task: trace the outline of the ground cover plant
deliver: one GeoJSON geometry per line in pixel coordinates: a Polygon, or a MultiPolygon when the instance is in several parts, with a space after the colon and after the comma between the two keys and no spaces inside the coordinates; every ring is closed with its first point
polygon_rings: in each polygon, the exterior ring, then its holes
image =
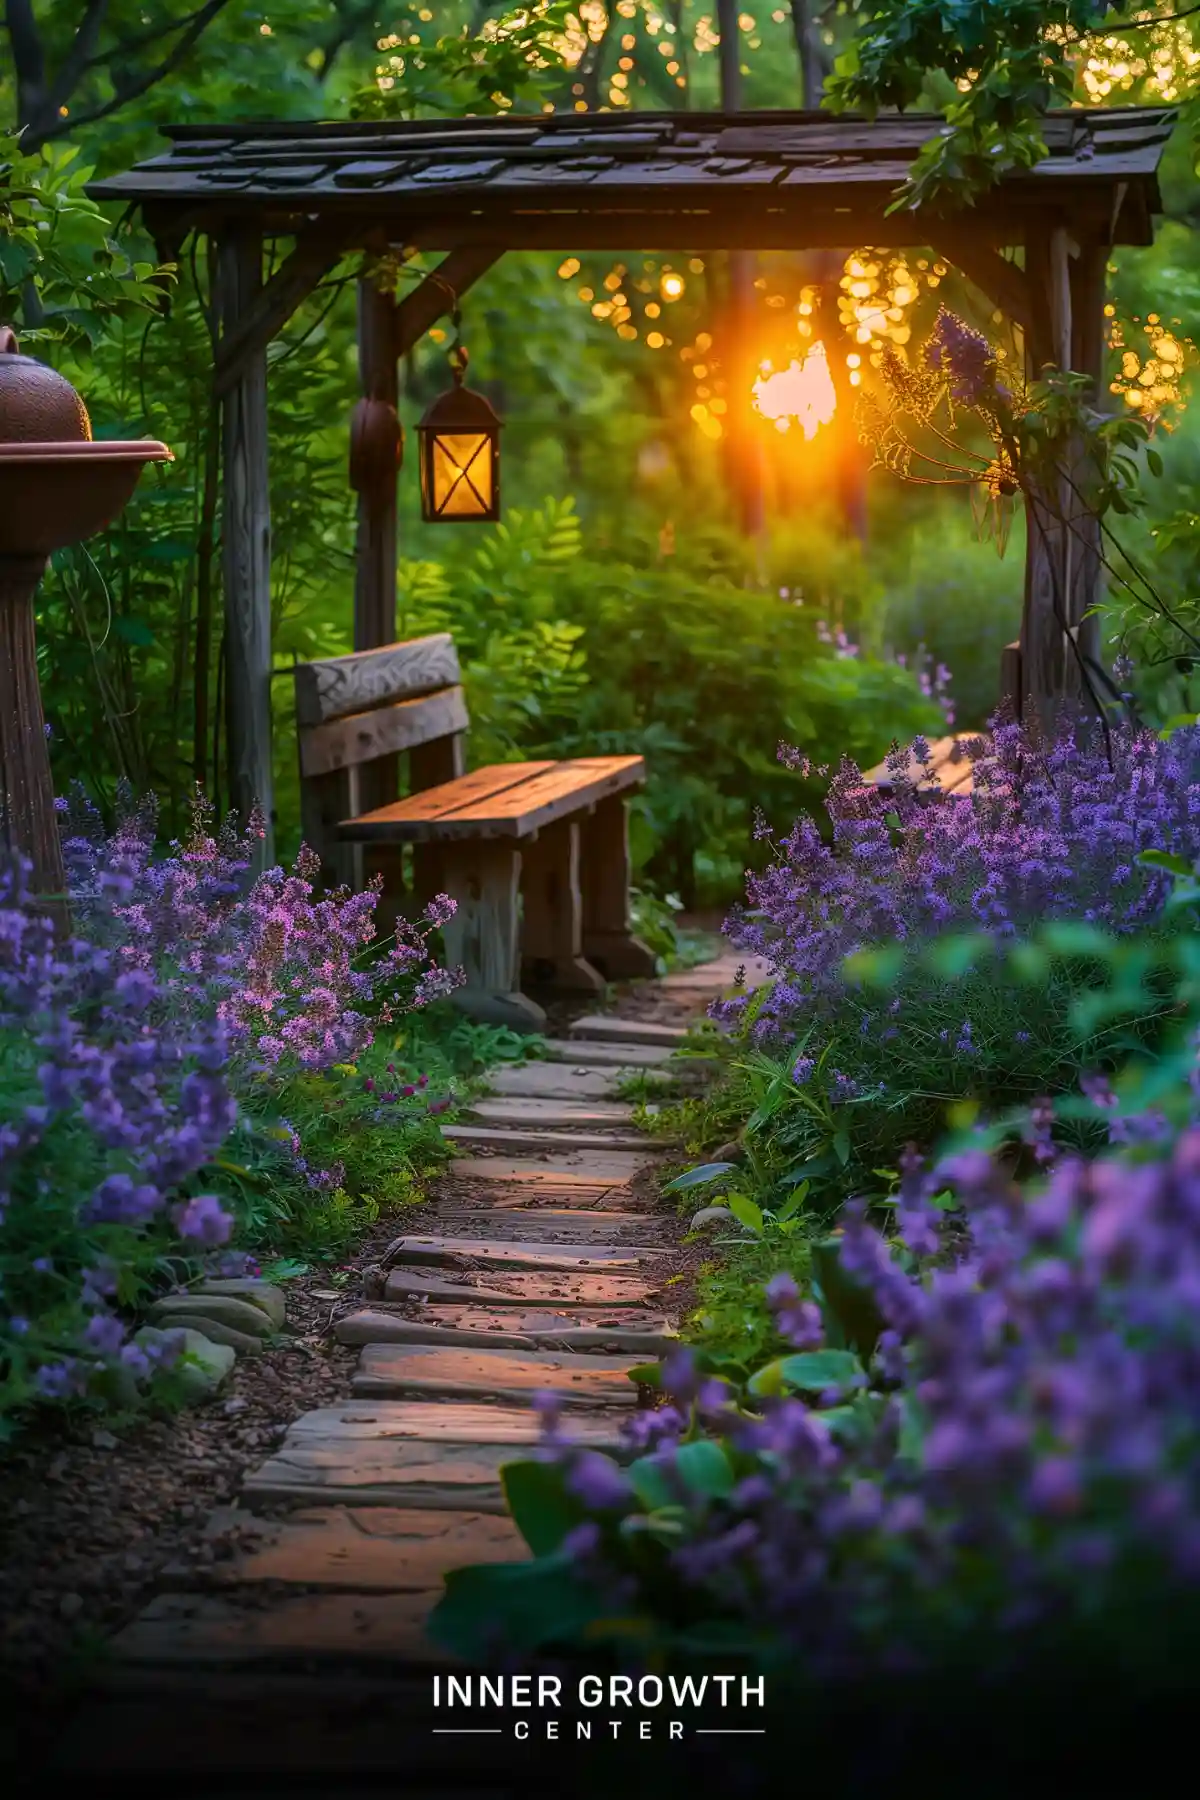
{"type": "Polygon", "coordinates": [[[430,1068],[419,1066],[428,1042],[409,1023],[453,988],[455,976],[432,962],[430,938],[452,905],[444,898],[387,944],[375,945],[375,892],[316,894],[316,860],[304,852],[292,869],[253,870],[259,830],[213,825],[211,809],[198,796],[188,836],[156,856],[154,807],[124,801],[110,832],[83,795],[61,806],[72,916],[66,936],[30,898],[19,859],[4,864],[0,959],[0,1416],[6,1421],[36,1401],[113,1397],[151,1379],[162,1346],[136,1344],[130,1334],[146,1298],[207,1271],[235,1272],[267,1254],[322,1258],[343,1251],[381,1208],[416,1193],[416,1176],[444,1155],[435,1121],[451,1104],[449,1076],[481,1047],[450,1044],[430,1068]]]}

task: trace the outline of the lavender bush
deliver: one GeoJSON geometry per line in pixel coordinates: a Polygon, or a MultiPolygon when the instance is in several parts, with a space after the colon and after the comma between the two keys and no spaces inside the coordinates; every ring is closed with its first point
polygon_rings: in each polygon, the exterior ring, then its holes
{"type": "Polygon", "coordinates": [[[683,1351],[667,1366],[667,1404],[633,1419],[629,1465],[571,1445],[553,1400],[546,1397],[544,1459],[506,1470],[510,1506],[537,1556],[524,1580],[452,1575],[439,1618],[443,1640],[455,1648],[607,1641],[635,1660],[744,1651],[799,1671],[807,1681],[944,1667],[967,1649],[995,1672],[1048,1651],[1116,1657],[1131,1677],[1165,1649],[1160,1608],[1169,1594],[1178,1618],[1200,1594],[1200,1132],[1185,1130],[1160,1161],[1064,1159],[1044,1184],[1022,1191],[982,1152],[965,1153],[925,1174],[915,1162],[906,1170],[895,1240],[888,1241],[851,1207],[819,1305],[783,1276],[768,1291],[789,1350],[739,1390],[683,1351]],[[970,1237],[946,1254],[942,1197],[949,1188],[967,1208],[970,1237]]]}
{"type": "Polygon", "coordinates": [[[208,1267],[238,1267],[239,1247],[272,1241],[301,1196],[335,1201],[347,1177],[331,1150],[360,1142],[351,1127],[367,1118],[393,1130],[392,1156],[401,1166],[432,1106],[426,1082],[398,1075],[383,1092],[359,1062],[384,1061],[376,1036],[454,984],[430,963],[425,939],[451,903],[439,900],[422,926],[405,928],[392,946],[371,958],[376,894],[314,896],[315,861],[303,851],[294,869],[249,876],[255,830],[211,832],[211,814],[198,801],[189,838],[156,860],[153,812],[127,798],[111,837],[81,799],[62,807],[74,929],[64,942],[29,901],[22,865],[0,867],[0,1363],[4,1381],[1,1411],[9,1414],[34,1399],[124,1392],[152,1375],[156,1354],[130,1340],[131,1313],[140,1295],[208,1267]],[[305,1136],[283,1114],[304,1108],[305,1136]],[[315,1103],[305,1084],[324,1088],[315,1103]]]}
{"type": "MultiPolygon", "coordinates": [[[[974,928],[1002,939],[1045,919],[1072,918],[1124,931],[1159,915],[1171,884],[1164,872],[1138,863],[1139,853],[1156,849],[1195,862],[1200,855],[1200,727],[1183,728],[1163,739],[1145,729],[1114,728],[1106,741],[1084,722],[1045,747],[1034,742],[1018,725],[1000,724],[978,747],[972,795],[927,805],[907,775],[910,751],[894,750],[888,762],[895,786],[889,795],[865,784],[853,764],[845,760],[829,789],[827,807],[833,830],[829,842],[809,817],[800,818],[767,871],[748,877],[749,906],[736,912],[729,925],[737,947],[770,958],[780,976],[753,1019],[755,1037],[794,1032],[798,1018],[842,1002],[844,958],[870,945],[920,942],[933,934],[974,928]]],[[[921,765],[928,760],[928,746],[918,738],[910,752],[921,765]]],[[[745,999],[731,1002],[725,1012],[735,1018],[749,1005],[745,999]]],[[[783,750],[781,758],[808,773],[805,763],[783,750]]]]}
{"type": "Polygon", "coordinates": [[[761,1201],[775,1205],[789,1182],[811,1178],[814,1200],[837,1204],[847,1191],[868,1191],[880,1169],[893,1169],[906,1142],[932,1146],[959,1102],[990,1113],[1075,1088],[1080,1069],[1110,1070],[1134,1037],[1150,1045],[1166,1017],[1165,1001],[1152,992],[1137,1019],[1082,1020],[1074,1003],[1099,972],[1085,955],[1055,962],[1033,988],[1004,960],[984,959],[964,971],[957,949],[925,955],[942,936],[970,931],[985,945],[1015,944],[1042,921],[1169,937],[1179,926],[1165,911],[1173,878],[1143,856],[1176,857],[1188,868],[1200,857],[1200,733],[1189,727],[1166,739],[1134,729],[1113,729],[1110,746],[1082,724],[1043,747],[1013,725],[998,725],[976,760],[973,794],[924,802],[906,776],[907,752],[893,755],[894,790],[886,795],[864,784],[854,766],[844,762],[829,791],[830,837],[802,817],[765,872],[748,877],[749,903],[727,926],[738,948],[768,957],[779,973],[768,989],[727,1002],[716,1010],[741,1034],[732,1078],[770,1180],[761,1201]],[[883,945],[891,973],[886,992],[857,978],[855,957],[883,945]]]}

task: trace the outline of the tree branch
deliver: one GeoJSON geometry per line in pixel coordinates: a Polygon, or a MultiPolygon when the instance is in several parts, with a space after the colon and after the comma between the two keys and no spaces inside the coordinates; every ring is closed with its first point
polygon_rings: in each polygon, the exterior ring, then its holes
{"type": "Polygon", "coordinates": [[[130,101],[139,97],[176,69],[184,60],[208,26],[228,4],[230,0],[205,0],[205,4],[190,16],[190,21],[172,49],[158,64],[119,89],[111,100],[73,117],[68,121],[57,118],[42,132],[33,134],[33,147],[71,130],[91,124],[110,116],[130,101]]]}
{"type": "Polygon", "coordinates": [[[51,84],[43,104],[43,115],[51,119],[57,117],[74,92],[94,54],[108,10],[108,0],[88,0],[83,17],[76,31],[72,44],[51,84]]]}
{"type": "Polygon", "coordinates": [[[32,0],[7,0],[5,21],[12,51],[17,80],[19,127],[26,128],[41,105],[45,89],[45,52],[33,14],[32,0]]]}

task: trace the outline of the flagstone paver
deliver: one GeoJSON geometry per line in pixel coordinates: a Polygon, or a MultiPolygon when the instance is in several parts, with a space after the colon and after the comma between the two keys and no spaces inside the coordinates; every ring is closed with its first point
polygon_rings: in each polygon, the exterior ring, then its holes
{"type": "Polygon", "coordinates": [[[654,1356],[667,1353],[676,1334],[668,1318],[646,1307],[582,1307],[570,1312],[547,1309],[526,1312],[449,1303],[424,1303],[414,1315],[369,1308],[344,1318],[336,1328],[339,1342],[382,1349],[393,1344],[444,1343],[519,1349],[577,1350],[654,1356]]]}
{"type": "Polygon", "coordinates": [[[443,1135],[449,1142],[468,1150],[494,1149],[516,1153],[521,1151],[545,1154],[560,1152],[568,1157],[577,1156],[582,1151],[636,1151],[645,1148],[645,1139],[629,1135],[571,1132],[550,1130],[531,1125],[499,1126],[451,1126],[444,1128],[443,1135]]]}
{"type": "MultiPolygon", "coordinates": [[[[394,1241],[365,1279],[365,1303],[336,1321],[338,1342],[363,1346],[351,1398],[300,1416],[270,1456],[246,1477],[240,1502],[210,1520],[213,1559],[167,1570],[167,1587],[112,1643],[130,1678],[148,1680],[192,1665],[208,1682],[223,1668],[306,1669],[363,1665],[405,1668],[438,1659],[422,1628],[448,1570],[472,1562],[519,1558],[527,1552],[505,1513],[500,1469],[537,1443],[539,1424],[528,1399],[540,1388],[562,1392],[566,1424],[579,1441],[626,1456],[621,1424],[640,1399],[628,1369],[668,1351],[677,1333],[664,1286],[678,1223],[656,1200],[652,1173],[671,1145],[639,1133],[625,1091],[632,1075],[652,1087],[702,1078],[704,1059],[670,1060],[687,1035],[682,1020],[734,984],[741,960],[727,953],[709,966],[635,988],[633,1009],[655,1017],[592,1014],[546,1044],[544,1059],[494,1069],[489,1093],[444,1132],[456,1150],[419,1222],[394,1241]],[[259,1516],[262,1508],[291,1508],[283,1518],[259,1516]]],[[[749,981],[763,980],[766,967],[750,966],[749,981]]]]}

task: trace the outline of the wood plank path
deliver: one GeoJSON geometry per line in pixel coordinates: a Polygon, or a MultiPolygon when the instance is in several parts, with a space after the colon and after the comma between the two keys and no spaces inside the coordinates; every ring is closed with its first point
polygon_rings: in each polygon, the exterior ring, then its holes
{"type": "MultiPolygon", "coordinates": [[[[677,1332],[666,1281],[679,1224],[657,1196],[654,1171],[670,1146],[639,1131],[621,1089],[631,1074],[652,1083],[667,1073],[690,1018],[731,985],[744,960],[730,952],[699,968],[638,985],[616,1013],[576,1019],[541,1061],[494,1070],[488,1098],[472,1103],[445,1133],[458,1153],[419,1218],[391,1243],[361,1307],[338,1322],[337,1338],[362,1349],[349,1396],[296,1419],[278,1448],[246,1476],[239,1504],[212,1515],[209,1536],[235,1545],[234,1554],[166,1571],[164,1590],[111,1643],[123,1679],[152,1679],[155,1671],[431,1667],[440,1660],[424,1629],[448,1569],[474,1562],[520,1558],[525,1548],[504,1512],[499,1468],[538,1439],[531,1397],[539,1389],[561,1394],[570,1431],[581,1441],[622,1455],[621,1423],[639,1402],[628,1368],[665,1353],[677,1332]]],[[[747,971],[751,984],[767,974],[760,964],[747,971]]]]}

